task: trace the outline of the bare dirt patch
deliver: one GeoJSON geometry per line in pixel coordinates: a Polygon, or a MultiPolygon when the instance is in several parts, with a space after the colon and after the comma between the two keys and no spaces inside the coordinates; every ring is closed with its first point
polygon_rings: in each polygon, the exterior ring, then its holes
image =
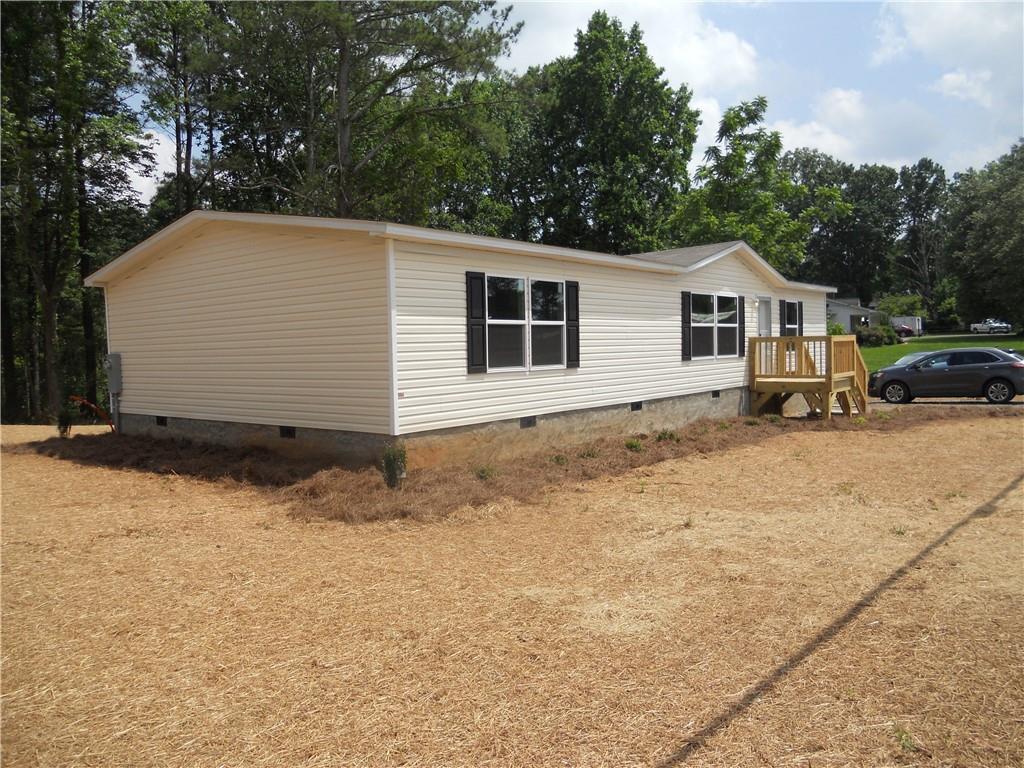
{"type": "Polygon", "coordinates": [[[394,521],[355,526],[294,518],[271,490],[179,474],[129,471],[5,450],[3,468],[3,744],[5,765],[724,765],[853,765],[1015,766],[1024,761],[1024,422],[1018,418],[961,418],[896,429],[807,430],[652,464],[542,492],[531,505],[500,499],[432,522],[394,521]]]}

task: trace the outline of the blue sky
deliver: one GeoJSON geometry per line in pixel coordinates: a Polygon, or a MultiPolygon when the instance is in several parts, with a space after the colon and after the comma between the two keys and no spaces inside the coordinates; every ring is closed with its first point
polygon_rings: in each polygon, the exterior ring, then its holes
{"type": "Polygon", "coordinates": [[[699,158],[713,138],[722,109],[762,93],[769,99],[768,124],[782,133],[786,149],[810,145],[853,163],[876,162],[899,166],[928,155],[952,172],[983,165],[1007,151],[1024,132],[1024,33],[1022,15],[1023,2],[826,3],[530,2],[516,3],[513,16],[526,24],[505,66],[517,70],[572,53],[575,33],[597,9],[604,10],[627,24],[640,23],[650,54],[672,85],[689,84],[704,120],[694,157],[699,158]]]}
{"type": "MultiPolygon", "coordinates": [[[[780,131],[787,149],[810,145],[851,163],[884,163],[898,167],[926,156],[940,162],[950,173],[983,165],[1005,153],[1024,132],[1024,2],[809,3],[793,2],[694,3],[638,0],[631,2],[515,2],[512,16],[525,25],[503,67],[519,71],[573,53],[576,32],[601,8],[627,25],[639,23],[651,55],[673,87],[687,82],[702,113],[702,125],[691,171],[713,139],[723,108],[762,94],[769,99],[768,125],[780,131]]],[[[174,169],[173,141],[156,131],[159,173],[174,169]]],[[[153,179],[135,178],[136,187],[147,201],[156,187],[153,179]]]]}

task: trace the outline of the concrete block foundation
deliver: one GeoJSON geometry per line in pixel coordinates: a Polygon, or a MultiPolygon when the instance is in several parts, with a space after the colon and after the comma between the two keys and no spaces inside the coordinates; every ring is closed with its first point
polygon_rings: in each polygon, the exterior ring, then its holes
{"type": "Polygon", "coordinates": [[[341,463],[356,464],[372,463],[378,459],[389,436],[358,432],[298,427],[294,427],[294,437],[283,437],[279,426],[171,417],[165,417],[166,425],[158,425],[156,416],[128,413],[120,413],[120,431],[125,434],[144,435],[163,438],[184,438],[195,441],[231,446],[252,446],[270,449],[283,455],[298,457],[315,455],[336,457],[341,463]]]}
{"type": "Polygon", "coordinates": [[[468,462],[484,464],[528,453],[563,450],[567,446],[604,436],[649,433],[675,428],[701,418],[729,418],[749,413],[749,391],[744,387],[668,398],[528,417],[395,437],[365,433],[295,427],[293,437],[283,437],[278,426],[167,417],[158,425],[156,416],[127,413],[119,415],[122,433],[186,439],[232,446],[259,446],[287,455],[330,455],[345,463],[369,463],[378,460],[386,443],[400,440],[407,446],[409,468],[468,462]]]}
{"type": "Polygon", "coordinates": [[[543,451],[560,452],[567,446],[606,436],[652,433],[665,429],[672,429],[701,418],[729,418],[749,413],[749,389],[735,388],[714,393],[708,392],[642,402],[640,410],[634,410],[631,403],[553,414],[536,416],[535,426],[524,426],[521,420],[509,420],[442,431],[407,435],[402,438],[407,447],[410,467],[469,462],[484,464],[522,454],[543,451]]]}

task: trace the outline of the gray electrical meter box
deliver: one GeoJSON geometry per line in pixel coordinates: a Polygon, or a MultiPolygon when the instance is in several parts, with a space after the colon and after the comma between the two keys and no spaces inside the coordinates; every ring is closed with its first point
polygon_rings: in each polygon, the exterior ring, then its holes
{"type": "Polygon", "coordinates": [[[107,373],[108,389],[111,394],[118,395],[122,392],[122,376],[121,353],[111,353],[106,356],[104,363],[105,369],[107,373]]]}

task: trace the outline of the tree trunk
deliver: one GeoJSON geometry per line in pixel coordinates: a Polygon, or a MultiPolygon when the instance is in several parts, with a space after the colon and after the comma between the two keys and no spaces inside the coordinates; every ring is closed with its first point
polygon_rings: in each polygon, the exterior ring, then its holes
{"type": "Polygon", "coordinates": [[[0,333],[2,333],[2,352],[3,400],[0,418],[4,423],[10,423],[23,413],[16,368],[15,342],[13,316],[10,304],[11,290],[8,284],[9,275],[7,268],[0,273],[2,281],[2,290],[0,290],[0,333]]]}
{"type": "Polygon", "coordinates": [[[306,87],[306,125],[305,136],[306,158],[306,183],[311,185],[316,167],[316,131],[315,124],[318,111],[315,101],[315,90],[314,71],[315,67],[312,54],[307,52],[306,61],[305,83],[306,87]]]}
{"type": "Polygon", "coordinates": [[[79,270],[81,298],[81,317],[83,333],[84,370],[86,386],[85,397],[91,402],[96,403],[98,398],[98,367],[96,338],[92,299],[94,290],[84,286],[84,280],[92,272],[89,207],[82,148],[80,146],[75,148],[75,160],[77,175],[78,228],[80,255],[79,262],[79,270]]]}
{"type": "Polygon", "coordinates": [[[339,60],[337,73],[336,92],[336,144],[338,172],[338,178],[336,194],[336,213],[338,217],[347,218],[352,215],[350,181],[349,176],[352,164],[351,155],[351,136],[352,128],[350,112],[350,80],[352,60],[351,46],[346,38],[340,37],[338,43],[339,60]]]}
{"type": "Polygon", "coordinates": [[[213,75],[207,77],[207,86],[206,103],[207,116],[206,125],[207,133],[208,171],[209,187],[208,196],[210,208],[215,210],[217,206],[216,187],[216,176],[214,126],[215,115],[213,104],[213,75]]]}
{"type": "Polygon", "coordinates": [[[51,418],[56,418],[62,408],[62,399],[60,375],[60,368],[58,359],[59,351],[57,336],[57,312],[58,298],[48,291],[44,290],[40,296],[40,302],[42,314],[43,346],[43,358],[45,370],[46,398],[45,415],[51,418]]]}
{"type": "Polygon", "coordinates": [[[190,93],[192,85],[187,72],[188,64],[187,56],[183,63],[183,85],[182,89],[185,138],[184,147],[185,212],[189,212],[195,209],[195,198],[192,174],[192,159],[194,136],[194,119],[190,93]]]}
{"type": "Polygon", "coordinates": [[[42,415],[41,378],[39,364],[39,347],[36,298],[37,294],[35,277],[31,270],[27,270],[25,295],[33,298],[25,303],[25,325],[28,330],[28,343],[26,371],[26,413],[30,421],[38,421],[42,415]]]}
{"type": "Polygon", "coordinates": [[[31,331],[31,383],[32,401],[30,409],[31,421],[38,421],[42,419],[44,412],[42,404],[42,379],[40,367],[40,351],[38,327],[33,316],[31,331]]]}
{"type": "Polygon", "coordinates": [[[175,182],[175,213],[177,218],[183,214],[182,177],[183,170],[181,106],[179,40],[176,28],[172,33],[172,54],[173,60],[171,70],[171,75],[174,80],[174,88],[175,102],[174,106],[175,146],[175,159],[176,163],[175,182]]]}

